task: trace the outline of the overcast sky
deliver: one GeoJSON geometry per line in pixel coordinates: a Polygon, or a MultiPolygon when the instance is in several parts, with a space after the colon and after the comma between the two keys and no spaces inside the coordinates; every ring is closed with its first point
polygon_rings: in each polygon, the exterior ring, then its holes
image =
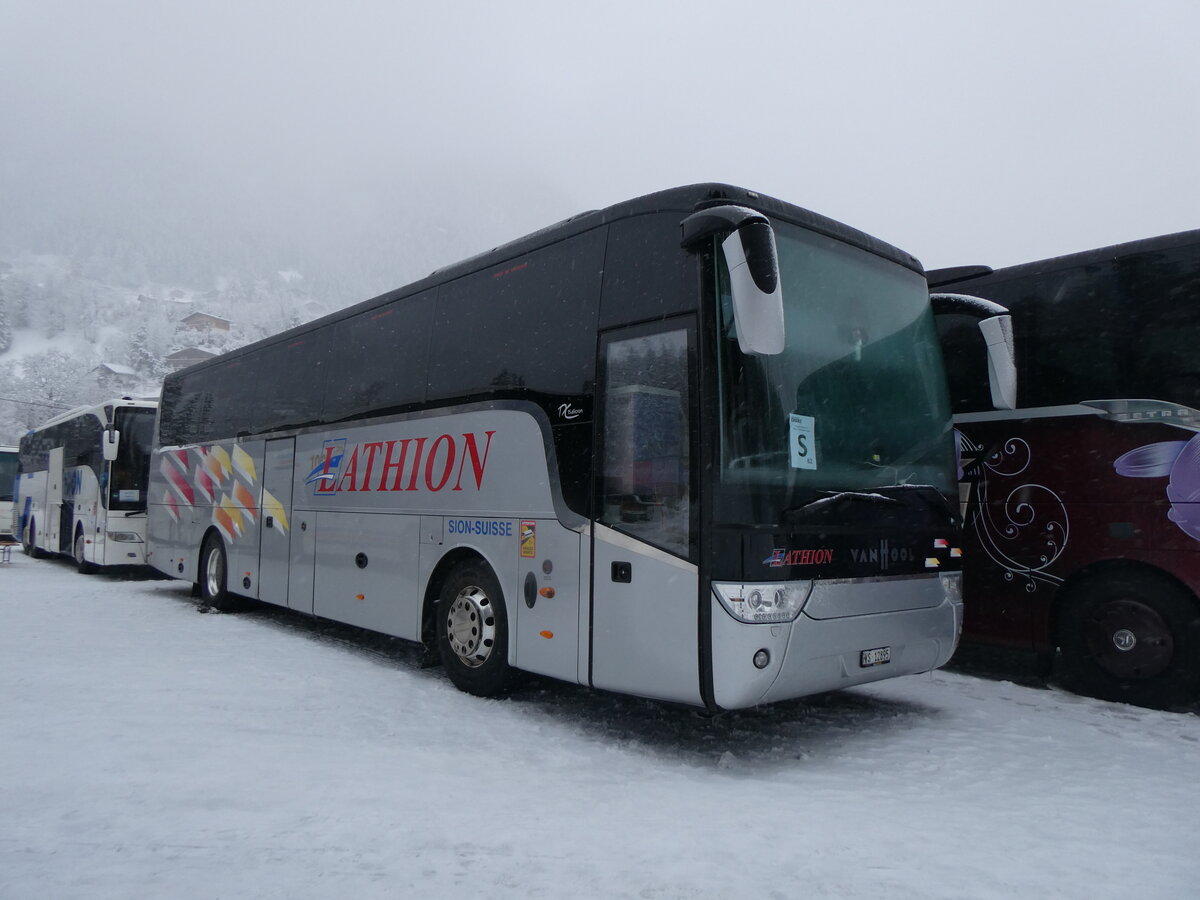
{"type": "Polygon", "coordinates": [[[10,234],[25,227],[35,243],[75,216],[113,217],[184,236],[240,218],[305,247],[331,237],[386,232],[403,222],[470,220],[456,244],[502,241],[568,215],[668,186],[711,179],[741,184],[845,221],[916,254],[929,267],[970,263],[1005,264],[1200,226],[1200,4],[1191,0],[808,2],[652,2],[535,2],[340,2],[0,0],[0,206],[10,234]]]}

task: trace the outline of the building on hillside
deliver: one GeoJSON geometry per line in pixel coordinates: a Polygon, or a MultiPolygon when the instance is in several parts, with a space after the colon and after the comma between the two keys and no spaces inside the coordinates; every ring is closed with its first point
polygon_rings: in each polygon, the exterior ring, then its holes
{"type": "Polygon", "coordinates": [[[213,331],[230,331],[231,322],[221,317],[201,312],[196,312],[187,316],[180,321],[181,326],[195,330],[208,332],[213,331]]]}
{"type": "Polygon", "coordinates": [[[136,385],[140,380],[139,372],[130,367],[113,363],[101,363],[89,373],[99,386],[105,389],[108,393],[119,394],[136,385]]]}
{"type": "Polygon", "coordinates": [[[215,356],[215,353],[195,347],[187,347],[172,353],[164,357],[164,363],[174,370],[182,369],[215,356]]]}

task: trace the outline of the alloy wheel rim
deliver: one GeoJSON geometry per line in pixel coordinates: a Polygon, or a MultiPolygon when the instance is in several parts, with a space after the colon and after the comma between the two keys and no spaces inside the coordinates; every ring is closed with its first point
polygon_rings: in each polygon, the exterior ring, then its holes
{"type": "Polygon", "coordinates": [[[480,587],[472,585],[462,588],[452,602],[447,613],[447,635],[450,646],[457,657],[468,667],[475,668],[485,664],[490,657],[494,646],[496,633],[494,612],[489,597],[480,587]]]}
{"type": "Polygon", "coordinates": [[[206,570],[206,576],[208,595],[213,598],[220,592],[224,574],[223,569],[223,563],[220,552],[215,550],[208,555],[206,570]]]}

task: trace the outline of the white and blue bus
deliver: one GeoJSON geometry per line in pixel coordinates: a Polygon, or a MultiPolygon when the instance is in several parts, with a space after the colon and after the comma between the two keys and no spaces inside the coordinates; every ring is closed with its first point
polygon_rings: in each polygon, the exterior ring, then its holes
{"type": "Polygon", "coordinates": [[[349,309],[166,377],[151,473],[149,562],[166,574],[197,583],[205,602],[221,609],[239,595],[423,643],[461,689],[485,696],[504,690],[517,669],[600,688],[720,710],[755,705],[932,669],[952,656],[961,626],[959,527],[954,440],[942,362],[922,268],[912,256],[835,221],[737,187],[708,184],[673,189],[573,218],[349,309]]]}
{"type": "Polygon", "coordinates": [[[28,554],[33,556],[62,555],[71,556],[82,573],[109,566],[145,565],[146,498],[156,402],[123,398],[65,412],[27,433],[20,439],[18,474],[14,491],[13,528],[28,554]]]}

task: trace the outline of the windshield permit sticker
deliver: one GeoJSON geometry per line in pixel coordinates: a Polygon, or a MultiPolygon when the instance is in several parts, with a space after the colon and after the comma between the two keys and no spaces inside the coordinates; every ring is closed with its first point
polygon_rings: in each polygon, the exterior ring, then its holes
{"type": "Polygon", "coordinates": [[[813,417],[795,414],[789,414],[790,450],[790,464],[792,468],[814,470],[818,468],[814,435],[815,429],[815,421],[813,417]]]}

